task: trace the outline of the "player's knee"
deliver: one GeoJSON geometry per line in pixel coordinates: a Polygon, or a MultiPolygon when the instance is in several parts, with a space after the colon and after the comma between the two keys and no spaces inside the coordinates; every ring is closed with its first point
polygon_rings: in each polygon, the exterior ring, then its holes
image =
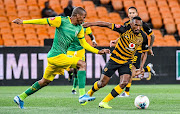
{"type": "Polygon", "coordinates": [[[81,68],[85,69],[86,67],[86,62],[82,61],[84,62],[81,62],[80,67],[81,68]]]}
{"type": "Polygon", "coordinates": [[[107,84],[105,81],[101,80],[99,81],[98,82],[98,88],[102,88],[106,86],[107,84]]]}
{"type": "Polygon", "coordinates": [[[128,83],[128,81],[124,81],[119,84],[122,90],[123,89],[124,89],[128,83]]]}
{"type": "Polygon", "coordinates": [[[47,86],[51,81],[47,80],[43,78],[43,79],[40,80],[39,83],[41,87],[47,86]]]}

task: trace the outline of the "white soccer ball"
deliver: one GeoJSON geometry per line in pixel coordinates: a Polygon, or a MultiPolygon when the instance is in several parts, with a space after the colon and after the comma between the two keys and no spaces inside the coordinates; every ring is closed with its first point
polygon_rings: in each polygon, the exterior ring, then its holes
{"type": "Polygon", "coordinates": [[[136,97],[134,103],[135,106],[139,109],[144,109],[148,108],[150,102],[149,101],[148,97],[143,95],[140,95],[136,97]]]}

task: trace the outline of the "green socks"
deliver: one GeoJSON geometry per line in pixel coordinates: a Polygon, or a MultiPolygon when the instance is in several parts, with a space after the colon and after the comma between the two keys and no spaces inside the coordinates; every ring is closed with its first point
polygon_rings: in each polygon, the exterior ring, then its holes
{"type": "Polygon", "coordinates": [[[77,74],[78,78],[79,90],[79,95],[81,96],[85,94],[85,90],[86,78],[86,71],[78,71],[77,74]]]}
{"type": "Polygon", "coordinates": [[[41,87],[38,82],[35,82],[31,87],[26,90],[26,91],[19,95],[20,99],[23,100],[28,96],[34,93],[40,89],[41,89],[41,87]]]}
{"type": "Polygon", "coordinates": [[[75,90],[78,84],[78,78],[76,77],[74,77],[73,86],[73,90],[75,90]]]}

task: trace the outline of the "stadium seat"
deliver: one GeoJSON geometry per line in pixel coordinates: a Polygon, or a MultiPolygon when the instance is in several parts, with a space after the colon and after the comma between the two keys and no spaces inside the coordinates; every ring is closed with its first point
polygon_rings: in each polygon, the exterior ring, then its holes
{"type": "Polygon", "coordinates": [[[18,11],[18,17],[22,18],[23,17],[29,17],[29,12],[24,10],[22,11],[18,11]]]}
{"type": "Polygon", "coordinates": [[[27,0],[27,5],[30,6],[37,6],[37,1],[35,0],[27,0]]]}
{"type": "Polygon", "coordinates": [[[0,26],[1,30],[3,28],[10,28],[10,26],[8,22],[1,22],[0,26]]]}
{"type": "Polygon", "coordinates": [[[162,18],[160,17],[152,17],[151,20],[152,23],[154,28],[156,29],[160,29],[162,27],[163,23],[162,22],[162,18]]]}
{"type": "Polygon", "coordinates": [[[100,0],[101,4],[107,4],[112,0],[100,0]]]}
{"type": "Polygon", "coordinates": [[[8,21],[7,17],[3,16],[0,16],[0,22],[7,22],[8,21]]]}
{"type": "Polygon", "coordinates": [[[16,46],[16,43],[14,39],[12,39],[6,40],[8,39],[4,40],[4,46],[9,46],[7,47],[12,46],[16,46]]]}
{"type": "Polygon", "coordinates": [[[27,46],[28,45],[26,40],[24,39],[20,39],[22,40],[16,40],[16,46],[27,46]]]}
{"type": "Polygon", "coordinates": [[[150,18],[149,17],[148,12],[139,12],[139,15],[144,22],[148,22],[150,18]]]}
{"type": "Polygon", "coordinates": [[[165,23],[165,28],[168,34],[174,34],[176,31],[176,27],[174,23],[167,23],[166,25],[165,23]]]}
{"type": "Polygon", "coordinates": [[[124,18],[123,20],[123,24],[127,21],[129,21],[129,18],[124,18]]]}
{"type": "Polygon", "coordinates": [[[38,34],[38,39],[40,40],[44,39],[48,39],[49,37],[49,35],[47,34],[38,34]]]}
{"type": "Polygon", "coordinates": [[[15,0],[17,6],[22,5],[26,5],[26,1],[24,0],[15,0]]]}
{"type": "Polygon", "coordinates": [[[32,39],[30,40],[37,39],[37,35],[35,34],[26,34],[26,39],[28,40],[32,39]]]}
{"type": "Polygon", "coordinates": [[[114,10],[120,11],[123,7],[122,0],[111,0],[113,8],[114,8],[114,10]]]}
{"type": "Polygon", "coordinates": [[[40,46],[40,44],[39,40],[35,39],[37,40],[33,39],[35,40],[27,40],[28,46],[40,46]]]}
{"type": "Polygon", "coordinates": [[[14,39],[17,40],[21,40],[25,39],[25,35],[23,34],[14,34],[14,39]]]}
{"type": "Polygon", "coordinates": [[[27,5],[17,5],[17,11],[21,11],[28,10],[28,9],[27,5]]]}
{"type": "Polygon", "coordinates": [[[2,39],[5,40],[9,40],[14,39],[12,34],[0,34],[2,35],[2,39]]]}
{"type": "Polygon", "coordinates": [[[4,45],[4,40],[0,38],[0,46],[4,45]]]}
{"type": "Polygon", "coordinates": [[[11,29],[9,28],[2,28],[4,29],[0,29],[0,33],[3,34],[11,34],[11,29]]]}
{"type": "Polygon", "coordinates": [[[24,34],[23,28],[21,27],[17,28],[12,28],[12,33],[15,34],[24,34]]]}

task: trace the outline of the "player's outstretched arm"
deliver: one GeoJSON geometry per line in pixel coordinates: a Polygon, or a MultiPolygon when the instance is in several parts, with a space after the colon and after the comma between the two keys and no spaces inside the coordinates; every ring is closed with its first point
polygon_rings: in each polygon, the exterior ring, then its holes
{"type": "Polygon", "coordinates": [[[81,46],[85,49],[93,53],[99,54],[103,54],[110,53],[110,50],[109,49],[105,49],[99,50],[91,46],[86,42],[85,38],[81,38],[83,39],[79,39],[81,46]]]}
{"type": "Polygon", "coordinates": [[[152,50],[152,47],[155,39],[155,35],[153,34],[152,33],[151,37],[149,49],[148,54],[154,56],[154,54],[152,50]]]}
{"type": "Polygon", "coordinates": [[[110,43],[110,47],[115,46],[117,43],[119,38],[115,39],[117,40],[111,40],[110,43]]]}
{"type": "Polygon", "coordinates": [[[106,27],[112,29],[112,23],[105,22],[101,21],[96,21],[98,22],[87,22],[82,25],[84,28],[90,27],[93,26],[106,27]]]}
{"type": "Polygon", "coordinates": [[[11,22],[18,24],[42,24],[40,25],[48,24],[47,19],[46,18],[40,19],[24,20],[22,20],[18,18],[14,20],[11,22]]]}

